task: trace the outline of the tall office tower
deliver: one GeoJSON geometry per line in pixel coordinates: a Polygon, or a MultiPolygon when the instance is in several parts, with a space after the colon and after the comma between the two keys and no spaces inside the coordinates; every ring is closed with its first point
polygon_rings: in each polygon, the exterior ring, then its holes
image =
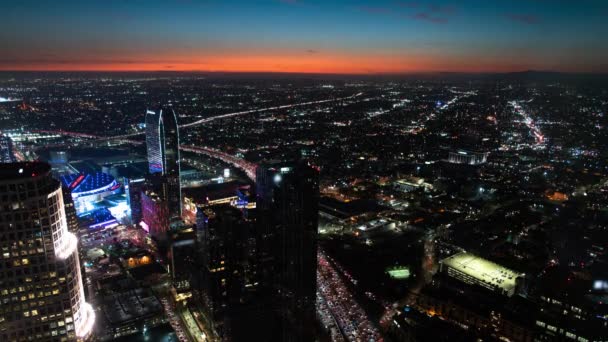
{"type": "Polygon", "coordinates": [[[142,219],[141,224],[144,230],[145,230],[151,235],[158,240],[166,240],[170,222],[169,211],[167,203],[158,193],[149,189],[147,189],[141,192],[141,207],[142,219]]]}
{"type": "Polygon", "coordinates": [[[271,328],[273,321],[270,297],[260,286],[258,275],[258,263],[255,234],[255,220],[252,215],[245,216],[241,210],[226,204],[218,204],[200,210],[197,214],[197,248],[199,252],[198,269],[201,270],[196,280],[196,292],[206,310],[206,314],[213,323],[213,328],[224,341],[273,341],[271,328]]]}
{"type": "Polygon", "coordinates": [[[0,134],[0,163],[8,163],[15,162],[16,160],[14,156],[12,140],[7,136],[0,134]]]}
{"type": "Polygon", "coordinates": [[[168,187],[166,200],[168,201],[170,215],[173,219],[181,217],[181,209],[182,203],[181,198],[180,175],[179,134],[177,119],[175,112],[169,108],[165,108],[154,111],[148,110],[146,116],[146,140],[148,156],[149,170],[151,174],[159,173],[166,177],[168,187]]]}
{"type": "Polygon", "coordinates": [[[142,191],[144,190],[145,178],[135,179],[131,179],[125,178],[124,181],[125,187],[125,191],[127,195],[127,204],[129,205],[131,213],[131,220],[132,224],[139,224],[142,220],[142,205],[141,201],[142,191]]]}
{"type": "Polygon", "coordinates": [[[77,234],[79,229],[79,225],[75,205],[69,188],[65,186],[62,186],[62,193],[64,205],[64,209],[66,214],[66,222],[68,227],[68,231],[72,233],[77,234]]]}
{"type": "Polygon", "coordinates": [[[283,341],[314,341],[317,256],[319,177],[317,170],[303,162],[295,163],[273,163],[260,165],[257,170],[257,206],[264,236],[272,242],[270,248],[276,267],[274,283],[277,287],[279,310],[283,323],[283,341]]]}
{"type": "Polygon", "coordinates": [[[191,294],[191,282],[195,266],[194,259],[195,261],[196,251],[195,245],[196,235],[195,230],[191,227],[187,227],[182,225],[182,226],[171,231],[169,256],[171,274],[173,283],[173,287],[177,293],[191,294]]]}
{"type": "Polygon", "coordinates": [[[60,182],[50,176],[51,166],[45,163],[11,163],[0,165],[0,251],[2,259],[0,266],[0,338],[7,341],[24,341],[33,339],[41,341],[74,341],[88,339],[95,320],[95,314],[91,306],[85,302],[83,286],[77,249],[77,238],[73,233],[69,232],[60,182]]]}

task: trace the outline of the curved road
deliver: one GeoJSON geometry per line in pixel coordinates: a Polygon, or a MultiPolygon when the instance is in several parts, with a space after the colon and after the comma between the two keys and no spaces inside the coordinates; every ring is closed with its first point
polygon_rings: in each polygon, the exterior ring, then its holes
{"type": "MultiPolygon", "coordinates": [[[[262,112],[281,109],[286,109],[310,105],[319,104],[350,99],[360,96],[364,93],[361,92],[347,97],[314,101],[285,105],[242,111],[224,114],[216,116],[205,118],[186,124],[180,125],[179,128],[186,128],[211,122],[216,120],[228,118],[243,115],[262,112]]],[[[145,134],[145,131],[141,132],[133,133],[123,135],[104,137],[99,137],[100,140],[118,140],[145,134]]]]}

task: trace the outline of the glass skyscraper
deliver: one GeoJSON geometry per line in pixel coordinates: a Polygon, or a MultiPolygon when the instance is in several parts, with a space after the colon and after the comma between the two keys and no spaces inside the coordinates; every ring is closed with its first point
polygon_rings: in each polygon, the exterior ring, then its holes
{"type": "Polygon", "coordinates": [[[156,111],[148,110],[146,114],[146,139],[149,168],[151,174],[161,174],[165,180],[167,188],[165,200],[168,202],[169,212],[171,217],[181,217],[181,204],[180,169],[179,138],[179,131],[176,114],[171,108],[163,108],[156,111]]]}
{"type": "Polygon", "coordinates": [[[51,178],[51,166],[42,162],[0,164],[0,240],[0,339],[7,341],[37,340],[42,341],[79,341],[89,338],[95,319],[95,314],[91,306],[85,302],[83,284],[77,247],[77,238],[68,228],[62,190],[60,182],[51,178]]]}
{"type": "Polygon", "coordinates": [[[276,289],[278,308],[283,334],[281,341],[314,341],[316,321],[315,301],[316,297],[317,244],[318,226],[319,181],[319,171],[303,162],[293,163],[273,163],[260,165],[257,170],[257,207],[260,223],[261,235],[266,242],[262,244],[260,253],[268,255],[273,264],[273,284],[276,289]]]}

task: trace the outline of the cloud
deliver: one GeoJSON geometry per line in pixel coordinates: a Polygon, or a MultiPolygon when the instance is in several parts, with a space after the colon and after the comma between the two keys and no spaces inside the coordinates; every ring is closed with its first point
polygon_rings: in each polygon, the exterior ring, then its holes
{"type": "Polygon", "coordinates": [[[420,2],[415,1],[397,1],[397,3],[400,7],[409,8],[419,8],[423,6],[419,3],[420,2]]]}
{"type": "Polygon", "coordinates": [[[9,57],[0,58],[0,63],[3,64],[105,64],[109,63],[124,64],[136,64],[141,62],[136,60],[116,59],[100,59],[78,58],[48,58],[44,57],[40,58],[29,58],[9,57]]]}
{"type": "Polygon", "coordinates": [[[426,12],[420,12],[410,16],[408,17],[417,20],[429,22],[439,24],[443,24],[448,22],[448,19],[444,17],[438,17],[426,12]]]}
{"type": "Polygon", "coordinates": [[[423,3],[418,1],[395,1],[394,4],[395,8],[377,7],[360,7],[359,9],[372,14],[393,14],[399,17],[403,18],[416,20],[439,24],[443,24],[448,22],[451,16],[455,15],[457,8],[452,5],[443,5],[423,3]]]}
{"type": "Polygon", "coordinates": [[[516,14],[510,13],[512,14],[506,14],[505,17],[509,20],[515,22],[531,25],[538,24],[541,22],[540,18],[534,15],[520,14],[516,14]]]}
{"type": "Polygon", "coordinates": [[[387,15],[392,14],[393,11],[389,8],[383,7],[363,6],[358,6],[357,9],[363,12],[365,12],[371,14],[385,14],[387,15]]]}
{"type": "Polygon", "coordinates": [[[317,50],[311,49],[309,49],[305,51],[309,54],[316,54],[320,52],[317,50]]]}
{"type": "Polygon", "coordinates": [[[432,4],[428,6],[429,11],[438,14],[452,14],[456,12],[456,7],[451,5],[434,5],[432,4]]]}

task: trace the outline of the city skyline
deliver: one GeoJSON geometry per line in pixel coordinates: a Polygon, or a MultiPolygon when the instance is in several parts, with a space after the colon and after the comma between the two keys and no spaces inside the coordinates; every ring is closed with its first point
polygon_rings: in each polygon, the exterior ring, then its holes
{"type": "Polygon", "coordinates": [[[0,61],[0,70],[65,71],[192,71],[215,72],[271,72],[349,74],[395,74],[429,72],[508,72],[528,70],[547,70],[569,72],[608,72],[608,51],[601,42],[608,33],[608,4],[597,1],[560,1],[558,5],[549,1],[497,1],[490,4],[474,0],[459,2],[446,0],[428,1],[336,1],[329,3],[311,0],[226,1],[175,0],[171,1],[130,2],[114,1],[110,3],[97,1],[83,3],[65,0],[56,2],[53,8],[38,6],[35,1],[10,2],[4,5],[5,20],[0,24],[5,51],[0,61]]]}
{"type": "Polygon", "coordinates": [[[608,335],[608,51],[608,0],[231,0],[7,0],[2,2],[0,73],[0,337],[1,341],[80,342],[279,342],[604,341],[608,335]]]}

